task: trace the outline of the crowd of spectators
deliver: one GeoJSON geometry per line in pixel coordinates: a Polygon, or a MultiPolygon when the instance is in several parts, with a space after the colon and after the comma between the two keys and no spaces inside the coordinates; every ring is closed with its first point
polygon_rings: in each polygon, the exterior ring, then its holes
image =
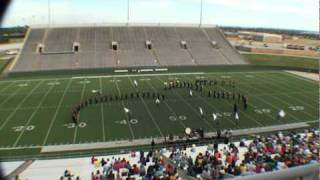
{"type": "Polygon", "coordinates": [[[319,151],[320,147],[319,131],[313,130],[308,130],[306,133],[299,133],[292,132],[284,134],[280,132],[267,136],[254,136],[252,140],[242,140],[237,143],[229,143],[221,148],[220,149],[218,144],[213,145],[204,152],[198,152],[197,156],[193,158],[191,153],[184,150],[173,149],[169,157],[176,164],[178,168],[185,169],[188,175],[204,179],[221,179],[230,176],[243,176],[272,171],[308,164],[317,163],[320,157],[319,151]]]}
{"type": "Polygon", "coordinates": [[[99,159],[93,156],[91,159],[91,164],[96,167],[96,170],[91,173],[91,180],[102,180],[109,179],[107,180],[118,179],[137,179],[156,180],[167,179],[174,180],[178,178],[176,170],[174,166],[165,163],[162,156],[158,156],[153,152],[151,151],[145,155],[146,154],[142,151],[138,152],[132,152],[131,155],[132,158],[138,156],[139,159],[137,163],[133,164],[128,160],[124,158],[113,158],[115,157],[105,159],[103,158],[99,159]]]}
{"type": "MultiPolygon", "coordinates": [[[[272,135],[258,136],[254,136],[249,140],[244,139],[234,143],[221,144],[215,143],[199,149],[194,146],[191,148],[184,147],[182,151],[178,148],[163,149],[160,154],[157,150],[146,153],[142,151],[138,152],[133,152],[129,155],[123,156],[103,158],[91,157],[91,162],[93,169],[91,176],[91,180],[133,179],[156,180],[175,180],[179,179],[177,171],[184,170],[188,176],[192,176],[199,179],[222,179],[235,176],[245,176],[284,169],[297,166],[316,163],[320,162],[320,139],[318,130],[309,130],[303,133],[290,132],[286,133],[278,132],[272,135]],[[167,159],[162,153],[169,155],[167,159]]],[[[72,173],[67,169],[60,179],[67,180],[80,180],[80,178],[72,173]]]]}

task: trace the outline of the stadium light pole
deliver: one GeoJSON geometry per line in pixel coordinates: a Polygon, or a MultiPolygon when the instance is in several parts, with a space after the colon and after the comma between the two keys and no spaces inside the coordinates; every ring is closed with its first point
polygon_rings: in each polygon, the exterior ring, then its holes
{"type": "Polygon", "coordinates": [[[48,0],[48,27],[50,27],[51,21],[51,6],[50,8],[51,4],[50,0],[48,0]]]}
{"type": "Polygon", "coordinates": [[[130,16],[130,0],[127,0],[127,26],[129,26],[130,16]]]}
{"type": "Polygon", "coordinates": [[[202,24],[203,12],[203,0],[201,0],[200,5],[200,22],[199,26],[200,28],[202,24]]]}

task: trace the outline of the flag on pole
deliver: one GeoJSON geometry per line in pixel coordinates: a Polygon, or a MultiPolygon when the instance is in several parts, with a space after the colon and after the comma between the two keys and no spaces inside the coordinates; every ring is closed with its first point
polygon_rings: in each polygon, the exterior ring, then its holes
{"type": "Polygon", "coordinates": [[[192,98],[193,94],[192,90],[189,91],[189,92],[189,93],[192,98]]]}
{"type": "Polygon", "coordinates": [[[135,87],[138,87],[138,83],[135,79],[134,82],[135,87]]]}
{"type": "Polygon", "coordinates": [[[164,86],[167,87],[168,85],[168,83],[166,82],[164,82],[164,86]]]}
{"type": "Polygon", "coordinates": [[[217,120],[217,116],[214,112],[212,115],[213,116],[213,120],[216,121],[217,120]]]}
{"type": "Polygon", "coordinates": [[[239,120],[239,116],[237,111],[235,114],[235,119],[238,120],[239,120]]]}
{"type": "Polygon", "coordinates": [[[130,111],[128,108],[124,107],[124,109],[125,113],[129,113],[130,111]]]}
{"type": "Polygon", "coordinates": [[[286,115],[285,111],[284,110],[280,110],[278,114],[278,115],[280,118],[284,118],[286,115]]]}
{"type": "Polygon", "coordinates": [[[204,113],[203,112],[202,108],[200,107],[199,106],[199,110],[202,117],[204,113]]]}

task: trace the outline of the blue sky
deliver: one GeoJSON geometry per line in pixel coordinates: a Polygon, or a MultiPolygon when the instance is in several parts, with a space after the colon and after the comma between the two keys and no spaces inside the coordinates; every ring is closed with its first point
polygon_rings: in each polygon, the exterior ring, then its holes
{"type": "MultiPolygon", "coordinates": [[[[295,29],[317,31],[319,23],[318,20],[318,0],[203,0],[203,24],[212,24],[233,26],[260,27],[295,29]]],[[[127,22],[127,0],[51,0],[51,24],[90,24],[113,23],[123,23],[127,22]]],[[[130,0],[130,23],[172,23],[195,24],[199,24],[200,4],[200,0],[130,0]]],[[[48,11],[47,0],[13,0],[4,19],[3,25],[6,26],[41,24],[47,24],[48,11]]]]}

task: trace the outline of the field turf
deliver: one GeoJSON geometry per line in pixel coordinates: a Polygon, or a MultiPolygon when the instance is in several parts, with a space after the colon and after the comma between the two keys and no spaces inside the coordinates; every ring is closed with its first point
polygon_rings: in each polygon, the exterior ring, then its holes
{"type": "Polygon", "coordinates": [[[174,74],[118,76],[96,76],[48,79],[0,80],[0,149],[20,147],[65,144],[98,142],[140,138],[165,136],[171,133],[176,134],[183,134],[185,127],[202,128],[207,132],[219,129],[241,129],[300,122],[308,122],[313,123],[319,119],[319,108],[318,104],[319,96],[317,83],[282,71],[198,73],[174,74]],[[218,80],[218,85],[204,87],[203,92],[210,90],[236,92],[248,96],[249,107],[245,112],[240,102],[240,122],[237,126],[232,115],[233,105],[236,100],[208,97],[206,93],[194,92],[194,97],[189,97],[189,91],[185,88],[177,88],[169,90],[164,90],[164,82],[174,81],[176,80],[193,82],[197,79],[218,80]],[[158,107],[152,98],[138,98],[128,99],[90,105],[82,110],[80,114],[80,123],[77,127],[71,120],[71,109],[76,103],[94,96],[93,89],[108,95],[116,95],[140,92],[160,93],[165,95],[165,99],[158,107]],[[286,117],[280,120],[276,118],[277,113],[281,108],[287,113],[286,117]],[[220,126],[213,121],[212,113],[219,113],[220,126]],[[132,117],[128,119],[123,109],[125,107],[131,110],[132,117]],[[199,107],[203,109],[205,114],[204,118],[200,118],[199,107]],[[229,80],[235,80],[235,87],[228,85],[229,80]],[[138,81],[138,88],[134,88],[133,81],[138,81]],[[227,81],[226,85],[221,84],[222,80],[227,81]]]}

